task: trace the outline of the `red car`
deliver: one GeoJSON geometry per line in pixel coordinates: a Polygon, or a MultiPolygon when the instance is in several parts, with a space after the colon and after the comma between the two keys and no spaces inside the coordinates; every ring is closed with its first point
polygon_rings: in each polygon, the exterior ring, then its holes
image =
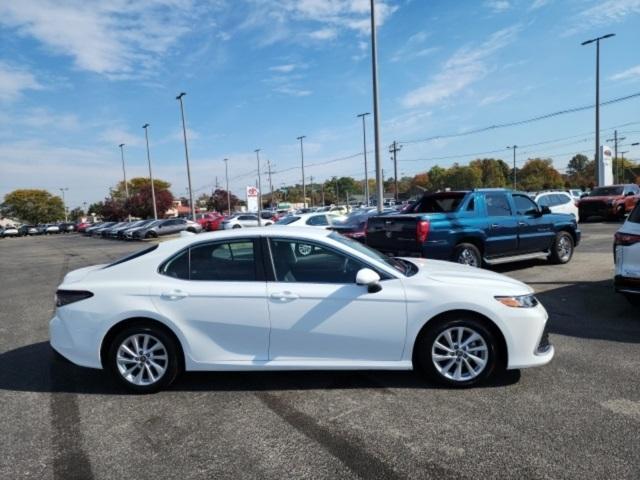
{"type": "Polygon", "coordinates": [[[580,200],[578,205],[579,209],[579,217],[581,221],[585,221],[590,217],[594,216],[601,217],[608,219],[623,219],[626,214],[632,211],[635,206],[640,200],[640,187],[635,184],[621,184],[594,188],[588,195],[580,200]]]}
{"type": "Polygon", "coordinates": [[[217,212],[212,212],[208,213],[196,214],[197,222],[201,225],[205,231],[214,231],[219,229],[221,222],[225,217],[217,212]]]}
{"type": "Polygon", "coordinates": [[[76,224],[75,228],[77,232],[82,233],[89,227],[93,225],[93,223],[89,222],[78,222],[80,223],[76,224]]]}

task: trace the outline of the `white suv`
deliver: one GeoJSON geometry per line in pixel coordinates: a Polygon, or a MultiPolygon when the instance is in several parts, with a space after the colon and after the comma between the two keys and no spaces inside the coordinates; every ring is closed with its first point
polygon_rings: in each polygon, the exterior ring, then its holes
{"type": "Polygon", "coordinates": [[[623,225],[616,233],[614,238],[615,282],[616,291],[625,295],[633,305],[640,305],[640,204],[639,202],[629,215],[626,221],[623,225]]]}
{"type": "Polygon", "coordinates": [[[550,191],[546,192],[542,192],[531,195],[535,202],[542,207],[543,206],[547,206],[554,213],[564,213],[573,215],[578,222],[579,220],[579,210],[575,200],[571,194],[563,191],[550,191]]]}

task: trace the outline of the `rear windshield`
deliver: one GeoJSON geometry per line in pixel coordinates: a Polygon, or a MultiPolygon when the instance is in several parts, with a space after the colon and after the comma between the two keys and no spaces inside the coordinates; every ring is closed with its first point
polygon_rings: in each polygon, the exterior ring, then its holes
{"type": "Polygon", "coordinates": [[[467,193],[459,192],[454,193],[430,195],[423,197],[419,202],[415,204],[411,210],[414,213],[445,213],[457,211],[467,193]]]}
{"type": "Polygon", "coordinates": [[[288,216],[281,219],[276,222],[276,225],[287,225],[292,223],[300,219],[300,217],[296,216],[288,216]]]}
{"type": "Polygon", "coordinates": [[[159,244],[154,244],[154,245],[126,256],[104,267],[106,269],[134,259],[142,256],[153,251],[158,248],[159,244]]]}
{"type": "Polygon", "coordinates": [[[610,186],[608,187],[602,187],[594,188],[588,196],[615,196],[622,195],[623,191],[623,186],[610,186]]]}
{"type": "Polygon", "coordinates": [[[640,223],[640,201],[628,216],[628,221],[634,223],[640,223]]]}

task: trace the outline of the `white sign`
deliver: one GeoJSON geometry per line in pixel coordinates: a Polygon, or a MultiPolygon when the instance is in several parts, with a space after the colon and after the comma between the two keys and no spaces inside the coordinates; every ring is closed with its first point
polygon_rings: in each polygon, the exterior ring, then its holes
{"type": "Polygon", "coordinates": [[[613,184],[613,156],[611,148],[603,144],[600,148],[598,171],[599,186],[607,186],[613,184]]]}
{"type": "Polygon", "coordinates": [[[246,186],[246,194],[247,212],[258,212],[258,206],[259,190],[254,186],[246,186]]]}

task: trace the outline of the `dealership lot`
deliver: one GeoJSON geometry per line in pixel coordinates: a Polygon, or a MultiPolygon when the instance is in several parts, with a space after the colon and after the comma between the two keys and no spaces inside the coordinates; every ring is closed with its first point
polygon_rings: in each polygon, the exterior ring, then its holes
{"type": "Polygon", "coordinates": [[[640,312],[613,292],[612,238],[618,223],[583,224],[583,241],[569,265],[556,266],[537,261],[499,267],[499,271],[531,284],[549,311],[551,339],[556,347],[556,359],[546,367],[507,374],[494,384],[479,389],[451,390],[435,387],[409,372],[341,372],[215,373],[183,375],[168,391],[149,396],[124,395],[103,372],[80,368],[55,358],[47,345],[47,324],[53,310],[53,292],[67,270],[108,261],[140,248],[140,243],[123,243],[77,236],[38,237],[0,241],[0,308],[0,403],[4,420],[0,440],[0,477],[5,478],[293,478],[611,478],[640,478],[640,312]]]}

